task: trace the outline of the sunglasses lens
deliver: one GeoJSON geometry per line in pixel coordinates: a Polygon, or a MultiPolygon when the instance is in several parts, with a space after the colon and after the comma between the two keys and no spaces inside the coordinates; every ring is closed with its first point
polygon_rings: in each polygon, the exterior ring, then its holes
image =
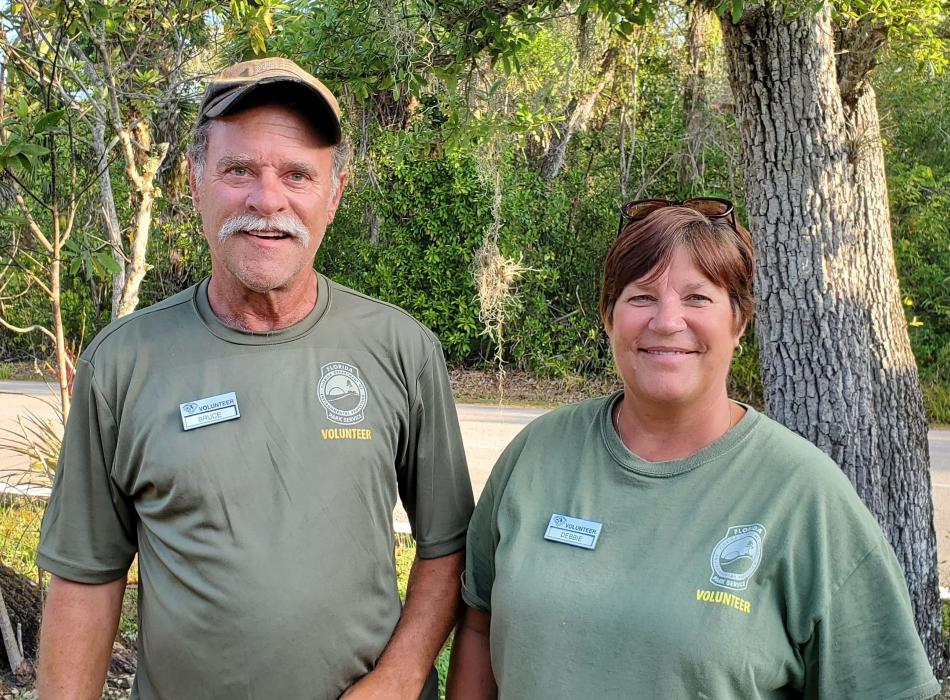
{"type": "Polygon", "coordinates": [[[655,199],[653,200],[644,200],[629,202],[622,207],[622,212],[625,218],[635,220],[640,219],[645,217],[657,209],[668,205],[670,203],[665,200],[655,199]]]}
{"type": "Polygon", "coordinates": [[[731,212],[733,208],[732,204],[724,200],[701,198],[686,200],[683,204],[707,216],[717,217],[721,217],[725,216],[731,212]]]}

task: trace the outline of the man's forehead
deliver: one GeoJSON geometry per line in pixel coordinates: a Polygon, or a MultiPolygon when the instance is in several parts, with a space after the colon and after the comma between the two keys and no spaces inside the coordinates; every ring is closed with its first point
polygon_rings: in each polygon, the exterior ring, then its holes
{"type": "Polygon", "coordinates": [[[315,163],[300,157],[299,153],[283,157],[271,155],[266,157],[245,152],[223,152],[218,155],[217,164],[219,169],[237,166],[249,166],[264,163],[275,165],[282,168],[312,172],[316,171],[315,163]]]}
{"type": "Polygon", "coordinates": [[[303,146],[331,149],[310,118],[292,106],[277,104],[266,104],[210,120],[208,135],[209,144],[223,139],[228,141],[263,140],[268,143],[276,143],[283,137],[299,142],[303,146]]]}

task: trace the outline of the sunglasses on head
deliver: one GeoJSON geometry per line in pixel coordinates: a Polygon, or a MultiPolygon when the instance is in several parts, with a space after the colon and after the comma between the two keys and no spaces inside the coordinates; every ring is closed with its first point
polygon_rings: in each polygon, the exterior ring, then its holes
{"type": "Polygon", "coordinates": [[[620,208],[620,220],[618,230],[618,236],[627,223],[642,220],[658,209],[674,206],[686,207],[702,214],[711,219],[724,219],[737,231],[737,224],[734,204],[726,199],[710,197],[700,197],[683,200],[651,199],[636,200],[623,204],[620,208]]]}

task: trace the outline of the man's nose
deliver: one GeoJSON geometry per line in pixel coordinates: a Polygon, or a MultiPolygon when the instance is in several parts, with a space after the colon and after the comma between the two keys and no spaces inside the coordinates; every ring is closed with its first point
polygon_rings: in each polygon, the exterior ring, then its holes
{"type": "Polygon", "coordinates": [[[269,216],[287,210],[288,204],[279,175],[266,170],[260,174],[248,195],[246,205],[249,211],[264,216],[269,216]]]}

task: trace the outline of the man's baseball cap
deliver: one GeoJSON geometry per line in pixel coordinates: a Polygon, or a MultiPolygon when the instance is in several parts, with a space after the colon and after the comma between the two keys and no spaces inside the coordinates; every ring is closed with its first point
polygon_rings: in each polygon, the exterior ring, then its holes
{"type": "Polygon", "coordinates": [[[329,145],[337,145],[342,139],[338,104],[335,97],[325,85],[289,59],[276,57],[252,60],[235,64],[218,73],[207,87],[198,115],[198,123],[258,104],[269,103],[294,103],[311,117],[313,122],[329,145]]]}

